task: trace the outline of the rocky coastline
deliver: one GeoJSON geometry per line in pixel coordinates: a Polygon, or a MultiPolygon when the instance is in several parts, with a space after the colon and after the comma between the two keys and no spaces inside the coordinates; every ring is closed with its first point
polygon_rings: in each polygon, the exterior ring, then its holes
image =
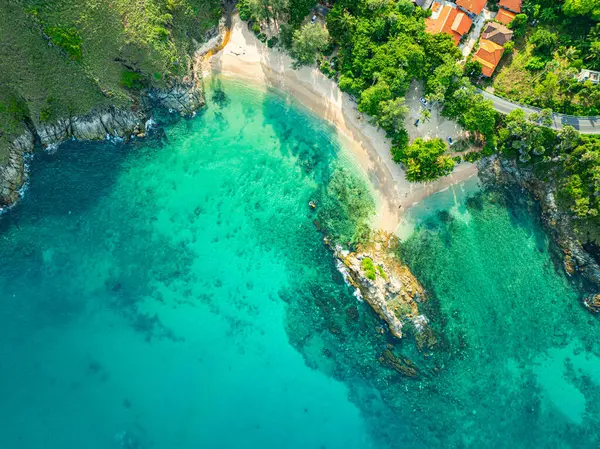
{"type": "Polygon", "coordinates": [[[332,247],[339,270],[343,275],[347,283],[353,287],[358,298],[368,303],[375,312],[386,324],[391,334],[398,339],[403,338],[407,330],[414,335],[419,349],[428,348],[436,344],[436,338],[429,324],[429,320],[419,309],[420,305],[427,301],[427,296],[422,286],[407,266],[400,261],[397,250],[399,243],[398,239],[395,235],[382,231],[376,231],[368,243],[359,245],[355,251],[345,250],[339,246],[332,247]]]}
{"type": "Polygon", "coordinates": [[[498,187],[512,188],[517,187],[530,193],[540,206],[541,214],[541,219],[546,231],[560,249],[560,256],[563,268],[568,276],[580,276],[594,293],[584,296],[581,301],[592,312],[600,312],[600,295],[596,294],[600,289],[600,266],[596,261],[585,249],[574,231],[573,218],[567,213],[560,210],[557,204],[557,189],[554,184],[539,179],[529,167],[519,167],[515,160],[494,156],[478,161],[479,175],[480,179],[486,184],[498,187]]]}
{"type": "Polygon", "coordinates": [[[56,146],[69,139],[85,141],[113,138],[121,138],[125,140],[132,138],[143,138],[150,127],[154,110],[160,109],[181,117],[191,115],[205,104],[202,86],[202,72],[197,69],[205,54],[221,46],[225,30],[224,20],[207,35],[207,42],[195,52],[189,74],[181,79],[173,81],[166,89],[153,88],[142,90],[129,111],[114,106],[91,111],[86,115],[62,118],[52,123],[35,123],[29,118],[23,124],[21,134],[14,136],[4,144],[8,156],[4,162],[0,162],[0,211],[15,204],[19,199],[21,190],[27,178],[25,161],[28,156],[34,154],[36,150],[56,146]]]}

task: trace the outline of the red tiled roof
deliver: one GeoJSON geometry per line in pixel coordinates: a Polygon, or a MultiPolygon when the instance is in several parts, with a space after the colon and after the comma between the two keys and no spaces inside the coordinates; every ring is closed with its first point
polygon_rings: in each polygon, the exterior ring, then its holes
{"type": "Polygon", "coordinates": [[[504,51],[504,47],[485,39],[481,39],[479,43],[479,48],[473,56],[473,59],[479,61],[482,65],[482,73],[487,77],[491,77],[502,56],[504,51]]]}
{"type": "Polygon", "coordinates": [[[472,20],[463,12],[459,12],[453,22],[451,26],[451,31],[457,33],[461,36],[468,32],[472,24],[472,20]]]}
{"type": "Polygon", "coordinates": [[[522,1],[520,0],[500,0],[499,5],[502,8],[504,8],[514,12],[519,13],[521,12],[521,5],[522,1]]]}
{"type": "Polygon", "coordinates": [[[516,14],[505,9],[501,8],[500,8],[495,18],[495,20],[496,20],[506,25],[510,24],[515,17],[516,14]]]}
{"type": "Polygon", "coordinates": [[[432,15],[426,21],[426,31],[432,34],[435,34],[443,32],[449,34],[453,39],[457,46],[462,36],[469,31],[472,21],[467,15],[448,4],[444,5],[435,1],[431,7],[432,11],[432,15]]]}
{"type": "Polygon", "coordinates": [[[486,4],[486,0],[457,0],[456,3],[459,6],[472,13],[476,15],[480,14],[486,4]]]}

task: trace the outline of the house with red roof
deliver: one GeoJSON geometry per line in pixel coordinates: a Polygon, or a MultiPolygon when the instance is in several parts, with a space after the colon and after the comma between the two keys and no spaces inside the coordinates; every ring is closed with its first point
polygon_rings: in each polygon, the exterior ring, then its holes
{"type": "Polygon", "coordinates": [[[453,3],[445,2],[443,3],[435,1],[431,7],[432,13],[430,17],[426,19],[426,31],[432,34],[445,33],[450,35],[454,41],[457,46],[463,35],[467,34],[472,24],[471,18],[465,13],[457,9],[453,3]]]}
{"type": "Polygon", "coordinates": [[[503,8],[516,14],[521,13],[521,0],[500,0],[499,5],[500,8],[503,8]]]}
{"type": "Polygon", "coordinates": [[[487,0],[457,0],[456,5],[461,9],[466,12],[471,16],[476,16],[480,14],[484,8],[486,4],[487,0]]]}
{"type": "Polygon", "coordinates": [[[521,8],[522,0],[500,0],[499,5],[499,11],[494,19],[506,25],[510,24],[517,14],[521,13],[521,8]]]}
{"type": "Polygon", "coordinates": [[[473,60],[479,61],[482,65],[482,74],[487,77],[491,77],[500,61],[504,52],[504,45],[508,42],[512,40],[513,35],[513,31],[500,24],[493,22],[488,23],[479,40],[479,48],[473,56],[473,60]]]}

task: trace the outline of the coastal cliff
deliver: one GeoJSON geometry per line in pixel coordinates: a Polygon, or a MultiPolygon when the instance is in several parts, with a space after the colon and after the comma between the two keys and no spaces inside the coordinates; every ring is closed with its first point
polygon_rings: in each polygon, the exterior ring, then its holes
{"type": "MultiPolygon", "coordinates": [[[[535,175],[530,168],[520,166],[514,160],[493,156],[482,160],[478,163],[480,179],[485,183],[499,187],[518,187],[525,191],[529,192],[538,203],[541,211],[541,219],[548,233],[560,249],[560,256],[564,270],[568,276],[580,275],[593,289],[600,290],[600,267],[594,258],[585,250],[583,245],[574,231],[573,218],[569,213],[561,211],[557,204],[557,188],[552,182],[545,182],[535,175]]],[[[600,297],[594,293],[583,298],[584,305],[590,310],[596,312],[600,311],[600,297]]]]}
{"type": "Polygon", "coordinates": [[[41,2],[34,0],[27,9],[19,1],[0,4],[0,60],[0,209],[14,204],[26,179],[26,158],[36,150],[55,146],[66,140],[100,140],[113,137],[126,139],[145,136],[148,122],[157,108],[178,116],[190,115],[203,106],[202,75],[196,68],[198,59],[220,42],[223,29],[222,6],[218,0],[183,0],[179,2],[137,2],[99,0],[95,14],[89,14],[89,4],[79,0],[68,2],[41,2]]]}
{"type": "Polygon", "coordinates": [[[22,134],[5,144],[5,152],[9,155],[5,164],[0,164],[0,208],[14,204],[19,199],[19,191],[26,180],[25,165],[26,155],[33,154],[36,147],[46,148],[69,139],[84,140],[102,140],[110,137],[129,138],[135,136],[144,138],[153,109],[160,108],[182,116],[189,115],[204,105],[204,97],[200,87],[196,82],[176,82],[170,89],[155,89],[142,92],[138,106],[128,111],[113,106],[95,111],[85,115],[60,119],[48,124],[34,124],[30,121],[24,128],[22,134]]]}
{"type": "Polygon", "coordinates": [[[374,237],[367,243],[359,245],[356,251],[351,252],[343,249],[339,246],[333,248],[339,271],[343,274],[348,284],[355,288],[356,296],[368,303],[377,314],[386,324],[391,334],[398,339],[403,338],[407,329],[414,333],[419,349],[433,346],[436,342],[436,338],[428,324],[428,318],[420,312],[419,305],[428,300],[422,286],[406,265],[401,262],[398,256],[398,238],[392,234],[380,231],[374,233],[374,237]]]}

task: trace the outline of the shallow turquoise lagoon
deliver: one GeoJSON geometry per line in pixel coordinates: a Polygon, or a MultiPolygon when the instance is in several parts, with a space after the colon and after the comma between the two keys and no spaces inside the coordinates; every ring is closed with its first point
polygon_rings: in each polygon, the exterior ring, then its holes
{"type": "Polygon", "coordinates": [[[40,153],[31,164],[32,181],[22,202],[0,218],[0,447],[9,449],[286,448],[556,447],[597,448],[600,413],[599,322],[579,305],[579,291],[555,267],[547,239],[521,199],[501,192],[477,193],[473,186],[459,187],[433,197],[411,211],[402,254],[431,293],[428,313],[441,342],[431,353],[419,354],[410,338],[400,343],[378,332],[381,323],[345,286],[322,242],[321,228],[347,242],[361,232],[354,221],[372,211],[372,201],[350,157],[339,147],[333,130],[278,93],[261,93],[240,84],[213,80],[207,93],[208,107],[194,118],[166,127],[164,136],[127,145],[116,143],[66,143],[55,154],[40,153]],[[414,359],[423,368],[421,379],[405,379],[378,361],[385,348],[414,359]],[[320,205],[314,214],[307,205],[312,199],[320,205]]]}

